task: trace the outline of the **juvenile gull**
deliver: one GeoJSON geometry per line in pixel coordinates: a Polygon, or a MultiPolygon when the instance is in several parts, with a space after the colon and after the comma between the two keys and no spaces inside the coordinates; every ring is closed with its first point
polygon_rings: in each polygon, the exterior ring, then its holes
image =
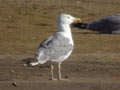
{"type": "MultiPolygon", "coordinates": [[[[62,14],[58,17],[57,21],[58,27],[58,32],[57,32],[51,36],[49,37],[40,44],[40,46],[35,54],[35,56],[37,60],[37,62],[32,62],[28,63],[32,66],[34,66],[39,64],[43,64],[47,62],[48,61],[54,62],[58,63],[58,80],[64,80],[61,77],[61,63],[65,60],[70,56],[73,49],[74,45],[71,32],[70,25],[71,23],[76,22],[80,22],[80,19],[67,14],[62,14]]],[[[51,78],[52,80],[56,80],[53,76],[53,65],[51,62],[51,78]]]]}
{"type": "Polygon", "coordinates": [[[80,28],[81,29],[88,29],[94,31],[96,31],[100,33],[107,34],[120,34],[120,14],[118,14],[116,15],[106,16],[102,18],[92,22],[88,23],[74,23],[73,26],[76,27],[80,28]]]}

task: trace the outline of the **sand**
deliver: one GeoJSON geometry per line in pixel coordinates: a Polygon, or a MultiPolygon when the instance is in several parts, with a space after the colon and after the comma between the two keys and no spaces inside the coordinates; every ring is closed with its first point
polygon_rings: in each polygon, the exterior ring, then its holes
{"type": "MultiPolygon", "coordinates": [[[[103,34],[98,34],[98,33],[86,30],[81,30],[72,28],[73,38],[75,43],[75,47],[73,52],[71,56],[62,64],[62,77],[70,80],[66,81],[53,81],[49,80],[50,78],[50,62],[43,65],[39,65],[35,67],[25,67],[23,61],[31,59],[34,59],[34,54],[36,50],[41,42],[43,40],[50,35],[56,32],[57,30],[56,17],[61,13],[67,13],[72,15],[76,17],[80,17],[82,20],[82,22],[89,22],[105,16],[119,13],[120,4],[120,0],[60,0],[4,0],[0,0],[0,90],[48,90],[46,89],[53,90],[110,90],[120,90],[120,34],[115,35],[103,34]]],[[[57,79],[57,68],[55,68],[55,76],[57,79]]],[[[57,67],[56,65],[55,63],[55,67],[57,67]]]]}

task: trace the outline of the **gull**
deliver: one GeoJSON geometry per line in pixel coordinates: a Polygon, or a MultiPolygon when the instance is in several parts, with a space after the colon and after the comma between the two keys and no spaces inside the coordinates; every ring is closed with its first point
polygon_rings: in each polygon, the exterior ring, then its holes
{"type": "Polygon", "coordinates": [[[96,31],[103,34],[120,34],[120,14],[114,14],[116,15],[106,16],[100,19],[98,19],[95,21],[88,23],[77,23],[73,24],[73,27],[76,27],[82,29],[88,29],[94,31],[96,31]]]}
{"type": "Polygon", "coordinates": [[[70,25],[71,24],[74,22],[79,22],[81,21],[80,18],[76,18],[68,14],[61,14],[57,19],[58,28],[58,32],[57,32],[44,40],[40,45],[37,51],[36,50],[35,56],[37,60],[36,62],[30,62],[29,65],[34,66],[39,64],[43,64],[49,61],[51,62],[51,80],[63,80],[61,76],[61,63],[67,59],[71,54],[74,46],[74,42],[73,42],[71,30],[70,25]],[[57,63],[58,65],[58,79],[55,79],[53,74],[54,72],[53,73],[54,69],[53,71],[54,68],[53,63],[57,63]]]}

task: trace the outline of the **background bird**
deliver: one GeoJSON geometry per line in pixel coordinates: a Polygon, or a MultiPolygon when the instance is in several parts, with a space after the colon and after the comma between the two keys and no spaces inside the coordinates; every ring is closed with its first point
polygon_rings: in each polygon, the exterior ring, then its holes
{"type": "MultiPolygon", "coordinates": [[[[29,65],[34,66],[39,64],[43,64],[49,61],[54,62],[58,64],[58,80],[64,80],[61,77],[61,63],[65,60],[71,55],[74,45],[71,32],[70,25],[71,23],[76,22],[80,22],[80,19],[67,14],[62,14],[58,17],[57,21],[58,27],[58,32],[57,32],[46,39],[41,43],[39,48],[38,49],[35,54],[35,56],[37,60],[36,62],[29,62],[29,65]]],[[[51,63],[51,78],[52,80],[56,80],[53,75],[53,63],[51,63]]]]}
{"type": "Polygon", "coordinates": [[[88,29],[94,31],[96,31],[100,33],[107,34],[120,34],[120,14],[115,15],[107,16],[106,16],[102,18],[92,22],[88,23],[75,23],[71,24],[74,26],[72,27],[76,27],[80,29],[88,29]]]}

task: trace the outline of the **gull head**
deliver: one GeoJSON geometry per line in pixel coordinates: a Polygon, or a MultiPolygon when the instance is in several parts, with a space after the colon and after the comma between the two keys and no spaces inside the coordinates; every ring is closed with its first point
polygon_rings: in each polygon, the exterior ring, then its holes
{"type": "Polygon", "coordinates": [[[57,22],[59,25],[60,23],[63,24],[70,24],[80,22],[82,20],[80,18],[76,18],[68,14],[62,14],[58,17],[57,22]]]}

